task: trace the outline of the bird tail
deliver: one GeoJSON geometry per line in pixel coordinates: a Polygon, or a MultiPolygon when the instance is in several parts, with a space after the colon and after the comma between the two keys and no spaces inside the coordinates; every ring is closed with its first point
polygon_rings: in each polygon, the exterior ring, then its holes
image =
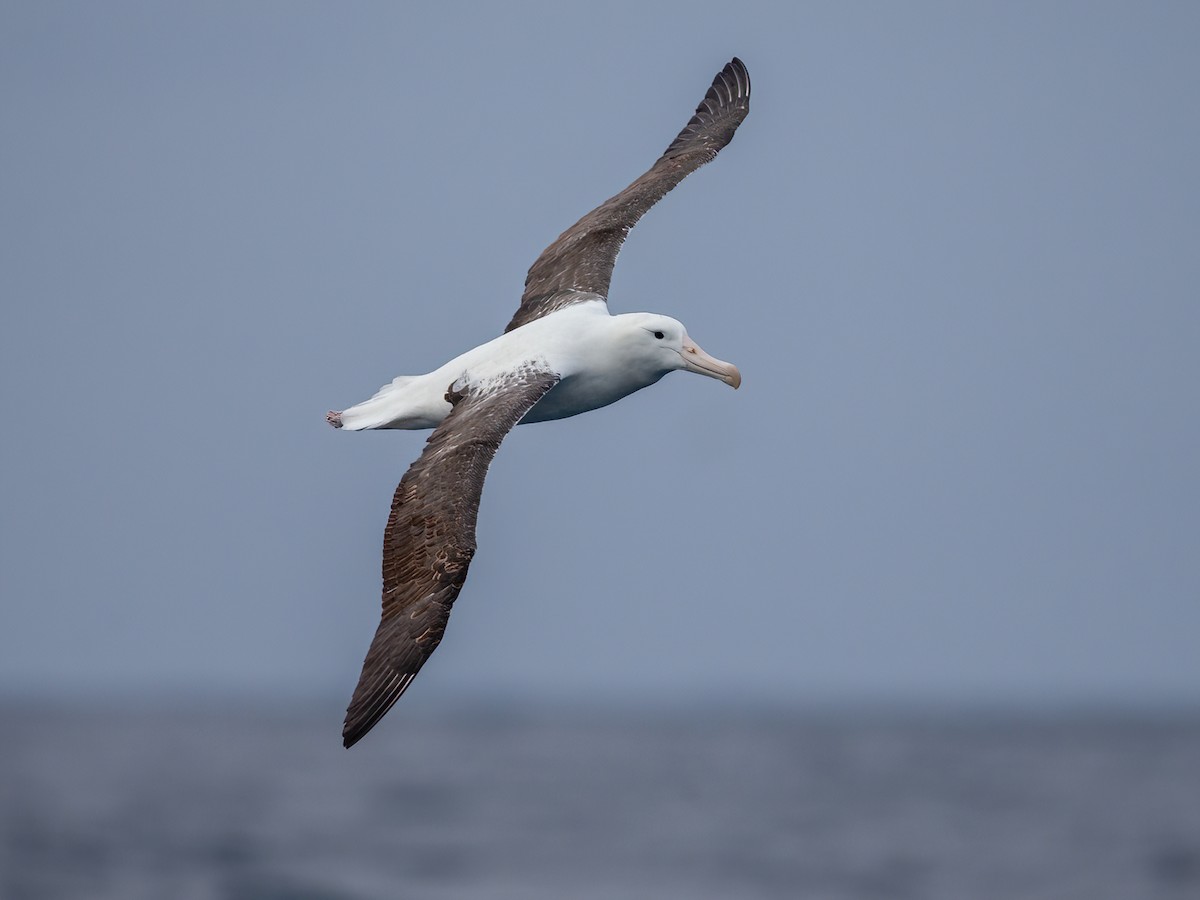
{"type": "MultiPolygon", "coordinates": [[[[419,376],[399,376],[376,392],[370,399],[341,411],[331,411],[326,414],[326,420],[332,427],[353,431],[386,428],[395,428],[414,427],[403,421],[404,404],[398,394],[419,376]]],[[[423,424],[416,427],[431,427],[423,424]]]]}

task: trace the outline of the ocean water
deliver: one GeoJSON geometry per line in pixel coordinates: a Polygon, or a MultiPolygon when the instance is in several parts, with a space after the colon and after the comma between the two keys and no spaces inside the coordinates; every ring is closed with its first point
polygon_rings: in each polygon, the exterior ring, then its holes
{"type": "Polygon", "coordinates": [[[195,710],[58,711],[11,704],[0,708],[0,895],[7,900],[82,898],[89,900],[380,900],[624,898],[920,898],[924,900],[1197,900],[1200,896],[1200,716],[907,717],[581,712],[414,714],[397,709],[354,751],[340,749],[336,714],[195,710]]]}

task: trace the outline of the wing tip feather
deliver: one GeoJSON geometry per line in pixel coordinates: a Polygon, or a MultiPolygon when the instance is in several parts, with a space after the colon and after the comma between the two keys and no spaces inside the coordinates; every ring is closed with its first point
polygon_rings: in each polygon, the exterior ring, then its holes
{"type": "Polygon", "coordinates": [[[395,674],[382,691],[376,683],[369,690],[357,691],[348,708],[342,731],[344,749],[349,749],[367,735],[390,710],[404,693],[415,677],[416,673],[395,674]]]}
{"type": "Polygon", "coordinates": [[[734,56],[715,76],[691,119],[663,153],[663,158],[673,158],[694,151],[707,151],[705,161],[710,161],[732,138],[737,128],[748,113],[751,88],[748,69],[740,57],[734,56]],[[717,127],[717,123],[724,119],[724,127],[717,127]]]}

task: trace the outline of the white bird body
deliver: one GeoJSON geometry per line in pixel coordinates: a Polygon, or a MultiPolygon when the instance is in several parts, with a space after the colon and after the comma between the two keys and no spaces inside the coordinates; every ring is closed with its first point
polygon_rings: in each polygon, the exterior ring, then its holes
{"type": "Polygon", "coordinates": [[[463,353],[432,372],[414,376],[399,376],[367,400],[332,416],[331,423],[352,431],[375,429],[425,429],[437,427],[453,408],[446,395],[453,384],[477,384],[529,366],[558,375],[561,381],[522,418],[523,423],[565,418],[603,407],[654,383],[672,370],[684,368],[737,385],[741,379],[735,367],[710,357],[689,339],[683,325],[673,318],[643,312],[611,316],[603,299],[598,298],[557,310],[463,353]]]}

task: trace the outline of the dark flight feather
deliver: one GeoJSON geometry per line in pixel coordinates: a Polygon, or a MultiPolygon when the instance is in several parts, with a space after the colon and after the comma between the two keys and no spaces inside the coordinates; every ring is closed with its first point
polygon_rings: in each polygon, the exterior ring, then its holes
{"type": "Polygon", "coordinates": [[[560,380],[557,374],[525,368],[497,379],[451,391],[447,396],[454,408],[429,437],[425,450],[404,475],[396,491],[384,535],[382,616],[345,717],[343,743],[348,748],[362,738],[390,709],[440,643],[455,599],[461,590],[474,552],[477,514],[486,472],[501,442],[526,412],[560,380]]]}
{"type": "Polygon", "coordinates": [[[606,299],[615,262],[626,235],[655,203],[696,169],[711,161],[730,140],[749,111],[750,81],[746,66],[736,57],[718,73],[690,121],[651,168],[628,187],[580,219],[544,250],[528,272],[520,307],[504,331],[509,331],[564,307],[589,300],[606,299]]]}

